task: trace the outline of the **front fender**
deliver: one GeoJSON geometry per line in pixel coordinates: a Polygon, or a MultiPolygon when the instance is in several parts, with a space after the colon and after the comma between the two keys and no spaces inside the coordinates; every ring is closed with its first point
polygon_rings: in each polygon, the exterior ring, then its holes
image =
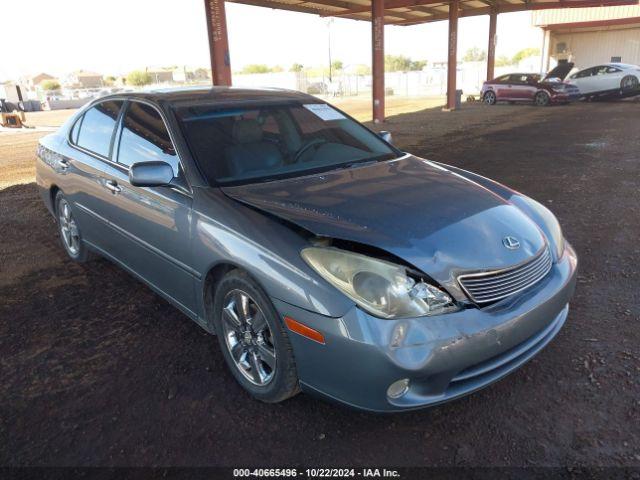
{"type": "Polygon", "coordinates": [[[192,236],[193,256],[196,269],[201,275],[197,293],[204,318],[204,298],[205,280],[209,271],[222,263],[244,269],[259,283],[269,296],[295,306],[330,317],[339,317],[353,307],[354,303],[323,279],[306,264],[300,255],[300,250],[309,245],[308,236],[288,225],[226,196],[217,188],[196,188],[194,192],[194,208],[192,236]]]}

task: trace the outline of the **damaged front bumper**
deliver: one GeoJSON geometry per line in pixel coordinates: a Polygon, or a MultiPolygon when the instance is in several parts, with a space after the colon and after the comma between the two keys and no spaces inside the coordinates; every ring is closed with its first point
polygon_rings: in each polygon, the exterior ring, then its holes
{"type": "Polygon", "coordinates": [[[529,290],[481,309],[473,307],[449,314],[411,319],[385,320],[373,317],[355,306],[341,318],[325,317],[274,299],[274,304],[281,315],[291,317],[324,334],[325,343],[321,344],[291,332],[289,336],[294,350],[299,379],[304,390],[360,409],[375,411],[399,411],[424,407],[452,400],[489,385],[516,369],[534,356],[553,339],[564,323],[568,313],[568,302],[575,288],[577,257],[568,242],[564,253],[545,278],[529,290]],[[391,384],[404,379],[409,379],[409,387],[399,399],[388,396],[387,391],[391,384]]]}

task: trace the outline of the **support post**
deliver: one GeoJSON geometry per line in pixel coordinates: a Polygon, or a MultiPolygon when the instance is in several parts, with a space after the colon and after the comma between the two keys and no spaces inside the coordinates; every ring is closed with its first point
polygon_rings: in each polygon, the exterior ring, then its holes
{"type": "Polygon", "coordinates": [[[385,95],[384,72],[384,0],[372,0],[372,90],[373,112],[373,119],[374,123],[380,123],[385,121],[385,95]]]}
{"type": "Polygon", "coordinates": [[[496,32],[497,30],[497,18],[498,14],[497,9],[493,6],[489,15],[490,16],[489,29],[489,35],[487,55],[487,76],[486,80],[489,81],[493,79],[495,75],[495,55],[497,40],[496,32]]]}
{"type": "Polygon", "coordinates": [[[455,109],[456,105],[456,87],[457,65],[457,44],[458,22],[458,10],[459,4],[458,0],[451,0],[449,4],[449,21],[448,56],[447,79],[447,100],[445,109],[451,111],[455,109]]]}
{"type": "Polygon", "coordinates": [[[552,42],[551,34],[551,30],[545,29],[543,33],[543,44],[542,55],[541,64],[542,62],[541,69],[541,74],[545,75],[549,71],[550,67],[551,47],[551,40],[552,42]]]}
{"type": "Polygon", "coordinates": [[[204,0],[208,35],[213,85],[230,86],[232,81],[231,74],[228,40],[226,20],[225,0],[204,0]]]}

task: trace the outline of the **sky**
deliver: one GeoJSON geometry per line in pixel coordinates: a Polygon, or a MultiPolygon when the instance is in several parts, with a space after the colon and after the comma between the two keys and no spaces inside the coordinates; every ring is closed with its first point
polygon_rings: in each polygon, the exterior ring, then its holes
{"type": "MultiPolygon", "coordinates": [[[[3,39],[16,39],[12,46],[7,40],[3,42],[0,58],[0,81],[43,72],[58,76],[79,69],[117,75],[139,68],[178,65],[209,67],[204,0],[21,0],[3,3],[3,39]]],[[[226,3],[232,70],[241,70],[246,64],[259,63],[287,67],[296,62],[310,67],[324,65],[328,60],[329,28],[331,32],[332,59],[343,61],[344,66],[371,63],[371,23],[337,18],[328,27],[328,19],[308,14],[281,11],[231,3],[226,3]]],[[[406,27],[385,26],[385,53],[408,56],[415,60],[441,61],[446,59],[447,43],[447,21],[406,27]]],[[[532,26],[529,12],[499,15],[497,54],[511,56],[522,48],[541,46],[541,32],[532,26]]],[[[458,48],[460,55],[473,46],[487,50],[488,16],[460,18],[458,48]]]]}

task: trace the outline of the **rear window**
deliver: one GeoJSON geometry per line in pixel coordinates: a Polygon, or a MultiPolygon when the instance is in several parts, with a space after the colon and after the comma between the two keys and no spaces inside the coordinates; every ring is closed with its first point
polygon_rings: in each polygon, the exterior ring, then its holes
{"type": "Polygon", "coordinates": [[[96,105],[85,112],[84,114],[74,126],[72,133],[72,140],[76,145],[106,158],[109,158],[112,138],[119,113],[123,103],[122,101],[106,101],[96,105]]]}

